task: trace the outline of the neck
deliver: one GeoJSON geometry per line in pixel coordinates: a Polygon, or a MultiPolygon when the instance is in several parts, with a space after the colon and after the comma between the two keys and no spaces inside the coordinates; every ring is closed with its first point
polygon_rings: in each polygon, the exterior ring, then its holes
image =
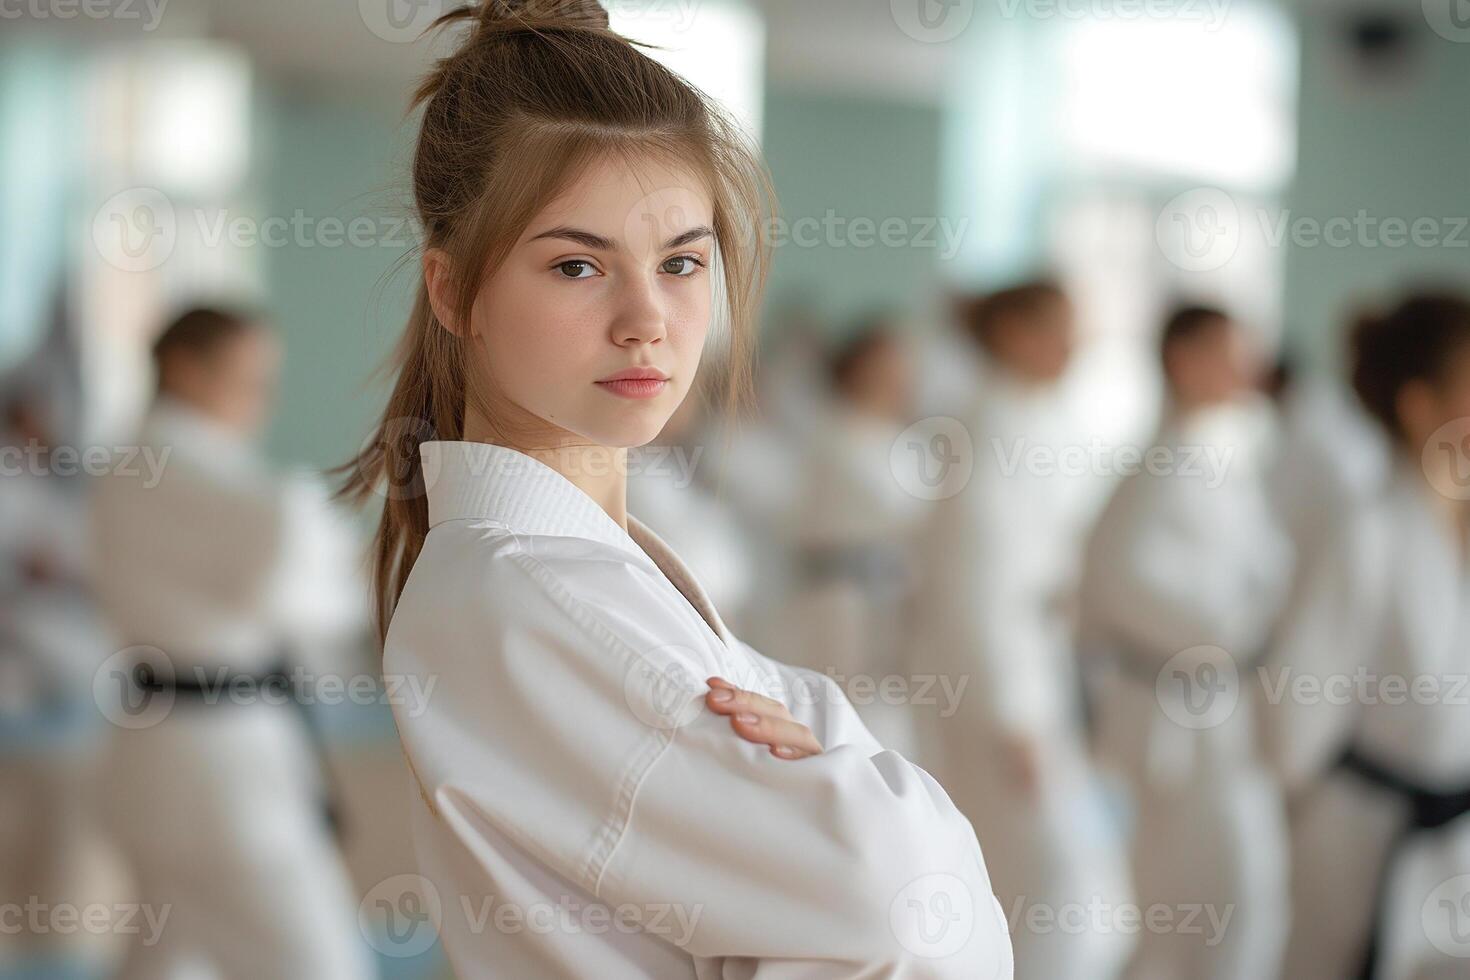
{"type": "Polygon", "coordinates": [[[471,409],[466,411],[463,440],[503,446],[526,454],[554,469],[595,501],[623,530],[627,532],[627,449],[619,447],[608,447],[580,441],[565,430],[556,429],[543,432],[507,434],[499,431],[478,413],[471,409]]]}
{"type": "MultiPolygon", "coordinates": [[[[1431,453],[1417,456],[1405,455],[1401,463],[1421,476],[1423,489],[1431,506],[1454,535],[1464,558],[1470,558],[1465,549],[1470,547],[1470,501],[1464,500],[1457,491],[1463,479],[1459,472],[1460,460],[1446,455],[1431,453]]],[[[1411,444],[1422,445],[1428,441],[1427,436],[1411,444]]]]}

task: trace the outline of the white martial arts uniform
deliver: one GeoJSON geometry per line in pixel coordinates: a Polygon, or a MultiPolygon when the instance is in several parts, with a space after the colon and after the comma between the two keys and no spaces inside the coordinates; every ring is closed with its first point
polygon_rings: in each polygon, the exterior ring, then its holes
{"type": "MultiPolygon", "coordinates": [[[[160,720],[135,729],[127,719],[112,728],[112,754],[102,795],[107,817],[136,875],[140,901],[169,912],[159,943],[132,945],[125,978],[178,977],[202,959],[227,978],[268,976],[317,980],[360,980],[373,974],[368,948],[353,919],[357,900],[319,806],[318,759],[296,709],[258,696],[249,703],[204,703],[180,693],[160,720]]],[[[142,454],[121,455],[96,488],[97,589],[121,649],[147,644],[164,652],[180,680],[217,681],[217,672],[258,674],[273,663],[282,641],[293,642],[306,667],[322,672],[314,645],[364,623],[365,593],[352,566],[354,545],[339,518],[326,507],[325,487],[304,478],[282,479],[269,472],[250,447],[199,412],[163,396],[145,421],[139,444],[163,465],[161,479],[142,454]]],[[[98,679],[98,697],[121,695],[125,663],[98,679]]]]}
{"type": "Polygon", "coordinates": [[[482,443],[432,440],[421,445],[431,527],[392,618],[383,664],[386,674],[438,679],[421,714],[394,709],[407,758],[419,784],[414,833],[419,864],[442,908],[441,936],[460,977],[734,978],[1008,978],[1012,973],[1009,943],[974,831],[930,775],[877,744],[832,681],[767,659],[731,635],[690,573],[662,541],[630,515],[626,533],[595,501],[553,469],[522,453],[482,443]],[[703,706],[707,675],[780,698],[825,746],[822,754],[790,762],[734,734],[728,720],[703,706]]]}
{"type": "Polygon", "coordinates": [[[1283,406],[1282,441],[1269,475],[1269,492],[1295,545],[1298,583],[1308,580],[1310,571],[1353,512],[1380,492],[1391,468],[1391,453],[1386,437],[1343,384],[1329,377],[1308,377],[1289,390],[1283,406]]]}
{"type": "Polygon", "coordinates": [[[1470,814],[1404,837],[1390,866],[1384,860],[1395,837],[1409,827],[1412,811],[1407,799],[1339,762],[1346,748],[1400,780],[1439,794],[1470,794],[1470,576],[1470,541],[1458,542],[1415,458],[1399,463],[1382,498],[1343,527],[1283,629],[1265,674],[1267,744],[1294,796],[1293,883],[1294,927],[1282,976],[1296,980],[1356,978],[1363,958],[1380,880],[1387,886],[1376,980],[1414,980],[1470,974],[1470,814]]]}
{"type": "Polygon", "coordinates": [[[913,642],[916,580],[914,535],[930,504],[897,477],[891,455],[903,425],[838,407],[830,410],[806,460],[805,491],[796,517],[797,585],[786,615],[788,643],[776,652],[792,663],[830,674],[844,690],[881,745],[917,762],[916,732],[905,648],[913,642]]]}
{"type": "Polygon", "coordinates": [[[1136,806],[1133,852],[1134,888],[1145,913],[1169,917],[1172,928],[1143,928],[1128,976],[1140,980],[1257,980],[1275,975],[1286,933],[1285,822],[1278,790],[1258,760],[1247,683],[1288,589],[1292,551],[1263,494],[1261,416],[1246,407],[1223,406],[1166,422],[1156,443],[1107,506],[1089,546],[1082,587],[1084,652],[1101,656],[1107,666],[1097,683],[1098,740],[1102,753],[1130,782],[1136,806]]]}
{"type": "Polygon", "coordinates": [[[1100,474],[1067,454],[1089,447],[1088,431],[1069,400],[1067,383],[1042,387],[1024,385],[987,363],[979,399],[967,419],[974,448],[974,472],[960,493],[940,501],[923,533],[919,630],[910,655],[915,678],[937,675],[952,690],[935,705],[916,705],[922,740],[921,761],[937,775],[987,843],[991,872],[1013,928],[1019,977],[1110,978],[1126,954],[1132,940],[1119,930],[1076,925],[1075,914],[1098,901],[1115,908],[1128,900],[1127,871],[1118,830],[1108,815],[1084,745],[1072,644],[1071,608],[1086,530],[1106,485],[1100,474]],[[1035,787],[1026,793],[1017,778],[1010,747],[1020,740],[1036,748],[1035,787]],[[1066,927],[1035,927],[1037,915],[1068,919],[1066,927]]]}

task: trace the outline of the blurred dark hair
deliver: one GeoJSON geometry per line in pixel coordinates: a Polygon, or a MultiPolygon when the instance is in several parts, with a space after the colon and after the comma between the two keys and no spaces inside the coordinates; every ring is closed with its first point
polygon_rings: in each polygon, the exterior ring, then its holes
{"type": "Polygon", "coordinates": [[[152,346],[152,356],[158,372],[158,382],[161,390],[163,383],[163,367],[168,360],[178,354],[200,357],[209,355],[226,342],[250,331],[264,328],[263,320],[257,315],[246,310],[199,306],[188,309],[179,315],[163,329],[152,346]]]}
{"type": "Polygon", "coordinates": [[[1419,292],[1404,298],[1397,307],[1382,315],[1361,314],[1351,333],[1352,363],[1352,384],[1364,406],[1398,442],[1408,439],[1398,412],[1398,398],[1404,387],[1414,381],[1440,382],[1451,356],[1470,346],[1470,300],[1459,294],[1447,292],[1419,292]]]}
{"type": "Polygon", "coordinates": [[[1205,305],[1187,305],[1178,307],[1166,318],[1160,335],[1159,350],[1161,359],[1166,360],[1170,352],[1177,344],[1194,340],[1213,329],[1231,322],[1231,317],[1223,309],[1205,305]]]}
{"type": "Polygon", "coordinates": [[[998,326],[1004,322],[1036,316],[1050,307],[1068,302],[1067,295],[1059,283],[1048,277],[1025,282],[987,294],[961,300],[958,304],[959,317],[968,334],[985,350],[991,349],[998,326]]]}
{"type": "Polygon", "coordinates": [[[897,332],[893,325],[895,319],[887,313],[877,313],[861,317],[843,338],[835,344],[828,357],[826,364],[828,380],[833,389],[844,393],[854,374],[868,356],[897,341],[897,332]]]}

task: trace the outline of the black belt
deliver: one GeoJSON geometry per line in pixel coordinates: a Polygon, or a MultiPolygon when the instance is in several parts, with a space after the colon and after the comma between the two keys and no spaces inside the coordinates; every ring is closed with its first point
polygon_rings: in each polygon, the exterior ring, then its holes
{"type": "Polygon", "coordinates": [[[1370,934],[1356,978],[1360,980],[1376,980],[1379,974],[1384,932],[1387,922],[1387,898],[1389,873],[1405,846],[1418,834],[1437,829],[1470,812],[1470,785],[1446,792],[1428,789],[1364,756],[1356,746],[1350,745],[1336,763],[1338,768],[1354,774],[1365,781],[1398,797],[1408,805],[1409,818],[1395,833],[1378,874],[1374,895],[1370,934]]]}
{"type": "MultiPolygon", "coordinates": [[[[160,676],[151,663],[141,662],[134,666],[133,682],[141,689],[157,693],[172,692],[176,697],[184,697],[202,705],[214,705],[228,702],[228,698],[222,696],[244,680],[262,693],[275,689],[280,700],[275,703],[285,703],[295,709],[311,743],[321,777],[323,789],[319,807],[330,832],[340,839],[344,834],[345,825],[339,791],[330,767],[324,734],[316,723],[309,706],[301,700],[289,677],[290,661],[283,655],[268,663],[267,670],[259,674],[232,672],[206,684],[203,679],[160,676]]],[[[195,668],[196,678],[201,669],[195,668]]]]}

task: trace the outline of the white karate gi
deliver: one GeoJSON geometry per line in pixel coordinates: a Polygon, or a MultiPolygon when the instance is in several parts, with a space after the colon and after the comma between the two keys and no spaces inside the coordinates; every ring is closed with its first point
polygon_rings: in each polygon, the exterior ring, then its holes
{"type": "Polygon", "coordinates": [[[978,399],[965,419],[973,445],[974,472],[960,493],[940,501],[922,535],[919,628],[910,652],[914,677],[937,676],[959,694],[957,709],[950,703],[917,706],[922,760],[937,775],[989,845],[989,866],[1014,931],[1018,977],[1111,978],[1132,942],[1122,931],[1077,926],[1074,916],[1092,902],[1116,907],[1128,900],[1127,872],[1118,830],[1109,818],[1083,743],[1073,649],[1071,608],[1085,534],[1106,485],[1100,474],[1066,456],[1089,447],[1089,431],[1070,399],[1070,381],[1042,387],[1022,384],[986,361],[978,399]],[[1035,787],[1028,793],[1017,779],[1010,747],[1018,739],[1036,747],[1035,787]],[[1055,922],[1068,916],[1068,928],[1027,926],[1034,909],[1055,922]]]}
{"type": "Polygon", "coordinates": [[[1309,578],[1309,572],[1356,509],[1379,493],[1389,474],[1392,460],[1386,437],[1342,383],[1329,378],[1308,377],[1289,390],[1283,408],[1282,442],[1269,475],[1270,494],[1295,545],[1299,583],[1309,578]]]}
{"type": "MultiPolygon", "coordinates": [[[[374,973],[368,947],[355,922],[356,896],[319,808],[318,760],[295,708],[276,702],[202,704],[181,693],[161,720],[146,727],[115,726],[103,797],[106,815],[137,877],[139,900],[170,911],[158,944],[132,946],[124,977],[153,978],[183,975],[187,964],[206,959],[225,976],[360,980],[374,973]]],[[[179,679],[195,679],[194,669],[257,674],[269,665],[282,638],[296,641],[305,660],[316,643],[362,624],[366,598],[352,567],[353,542],[326,504],[325,487],[304,479],[281,480],[268,471],[249,446],[192,408],[164,396],[146,419],[139,443],[164,461],[158,485],[140,457],[122,458],[98,483],[95,501],[98,593],[121,648],[148,644],[166,653],[179,679]]],[[[120,693],[121,677],[101,676],[97,696],[120,693]]]]}
{"type": "Polygon", "coordinates": [[[1082,588],[1084,649],[1111,664],[1097,684],[1099,742],[1103,753],[1131,783],[1137,810],[1133,851],[1134,886],[1140,906],[1166,911],[1175,927],[1143,930],[1127,976],[1152,980],[1254,980],[1275,975],[1286,931],[1285,822],[1278,790],[1258,759],[1247,684],[1288,588],[1291,565],[1290,541],[1276,523],[1263,491],[1260,417],[1244,407],[1224,406],[1167,422],[1139,472],[1127,478],[1101,517],[1088,550],[1082,588]]]}
{"type": "Polygon", "coordinates": [[[420,867],[440,903],[443,946],[460,977],[734,978],[1010,978],[1010,945],[974,831],[929,774],[879,746],[830,680],[768,660],[730,634],[685,565],[635,517],[624,532],[591,498],[553,469],[515,450],[479,443],[432,440],[421,445],[431,528],[394,613],[385,650],[385,673],[439,679],[424,712],[394,709],[407,758],[419,784],[414,833],[420,867]],[[826,748],[820,755],[789,762],[734,734],[728,720],[704,707],[705,677],[716,674],[784,701],[826,748]]]}
{"type": "Polygon", "coordinates": [[[1398,463],[1382,498],[1344,525],[1286,624],[1267,669],[1265,719],[1271,755],[1294,794],[1292,889],[1296,916],[1282,977],[1304,980],[1356,977],[1367,940],[1376,889],[1385,871],[1388,889],[1377,978],[1403,980],[1466,975],[1470,942],[1470,815],[1409,837],[1389,869],[1383,865],[1391,841],[1409,817],[1401,797],[1333,764],[1349,744],[1386,771],[1436,792],[1470,791],[1470,577],[1465,558],[1470,542],[1458,542],[1415,458],[1398,463]]]}

